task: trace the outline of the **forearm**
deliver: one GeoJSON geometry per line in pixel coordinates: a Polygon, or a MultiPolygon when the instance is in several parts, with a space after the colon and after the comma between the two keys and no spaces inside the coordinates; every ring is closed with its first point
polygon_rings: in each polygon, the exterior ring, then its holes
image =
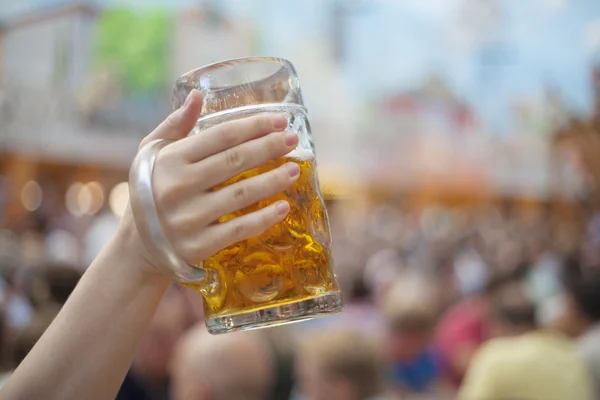
{"type": "Polygon", "coordinates": [[[157,274],[148,273],[148,267],[135,249],[140,246],[131,226],[126,224],[92,264],[55,320],[31,352],[15,372],[0,393],[0,399],[50,400],[55,399],[114,399],[121,383],[133,359],[137,344],[150,321],[169,283],[167,279],[157,274]]]}

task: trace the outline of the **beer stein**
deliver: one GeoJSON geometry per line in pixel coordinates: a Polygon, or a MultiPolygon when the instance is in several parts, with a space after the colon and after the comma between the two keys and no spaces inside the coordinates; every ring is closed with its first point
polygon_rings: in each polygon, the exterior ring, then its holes
{"type": "Polygon", "coordinates": [[[190,135],[202,134],[203,130],[224,122],[263,113],[283,113],[288,119],[287,130],[295,132],[300,138],[297,148],[282,158],[245,172],[217,186],[215,190],[271,170],[287,162],[296,162],[301,170],[299,178],[289,189],[273,198],[259,202],[234,213],[222,216],[217,222],[224,222],[264,207],[278,200],[287,200],[291,210],[284,220],[260,235],[234,244],[203,260],[182,260],[175,252],[162,230],[152,191],[152,166],[159,150],[169,144],[170,140],[161,140],[149,143],[138,152],[130,173],[130,191],[132,208],[136,224],[146,246],[156,258],[157,264],[177,282],[203,294],[206,324],[209,332],[216,334],[278,325],[336,313],[342,309],[341,294],[333,271],[329,222],[317,175],[315,152],[307,111],[303,103],[299,80],[294,67],[289,61],[277,58],[243,58],[213,64],[190,71],[176,80],[173,93],[173,107],[180,108],[193,88],[199,90],[203,97],[203,110],[190,135]]]}

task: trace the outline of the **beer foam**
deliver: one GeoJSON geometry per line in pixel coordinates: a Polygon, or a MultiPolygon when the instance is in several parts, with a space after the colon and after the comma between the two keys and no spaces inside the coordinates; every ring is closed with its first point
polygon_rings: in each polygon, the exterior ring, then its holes
{"type": "Polygon", "coordinates": [[[315,159],[315,155],[312,150],[308,149],[296,149],[286,155],[286,157],[294,158],[299,160],[302,161],[308,161],[313,160],[315,159]]]}

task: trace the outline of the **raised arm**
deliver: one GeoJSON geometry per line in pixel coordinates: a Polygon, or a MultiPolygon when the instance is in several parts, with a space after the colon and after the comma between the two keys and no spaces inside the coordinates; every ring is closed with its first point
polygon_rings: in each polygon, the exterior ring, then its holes
{"type": "MultiPolygon", "coordinates": [[[[287,125],[284,116],[265,115],[227,123],[188,138],[187,134],[193,127],[202,107],[202,98],[195,90],[181,109],[175,112],[141,143],[161,138],[181,139],[164,148],[158,156],[153,175],[154,193],[166,234],[179,254],[188,261],[198,261],[237,241],[260,233],[284,218],[290,209],[286,202],[278,202],[261,210],[221,224],[213,224],[220,216],[274,195],[288,188],[299,175],[299,166],[287,164],[271,172],[234,184],[215,192],[211,188],[243,171],[284,155],[297,145],[297,137],[281,132],[287,125]]],[[[117,234],[93,262],[53,323],[0,391],[0,400],[114,399],[134,356],[137,344],[150,321],[169,283],[168,279],[157,271],[139,236],[129,209],[122,219],[117,234]]]]}

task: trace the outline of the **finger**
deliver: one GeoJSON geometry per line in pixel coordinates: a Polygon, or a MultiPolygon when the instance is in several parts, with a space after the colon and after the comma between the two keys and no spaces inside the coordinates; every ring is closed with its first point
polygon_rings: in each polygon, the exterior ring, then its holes
{"type": "Polygon", "coordinates": [[[182,144],[182,154],[189,162],[194,163],[238,145],[247,141],[261,137],[273,132],[279,132],[283,130],[287,127],[287,117],[283,114],[263,114],[255,116],[232,121],[221,124],[189,137],[182,144]]]}
{"type": "Polygon", "coordinates": [[[271,198],[289,188],[300,176],[300,168],[297,163],[290,162],[276,169],[226,187],[218,191],[205,194],[201,202],[190,203],[182,207],[181,213],[190,216],[194,214],[195,218],[188,218],[185,227],[180,225],[178,229],[183,232],[190,232],[198,227],[207,225],[225,215],[242,209],[257,202],[271,198]],[[207,207],[201,204],[213,204],[213,207],[207,207]]]}
{"type": "Polygon", "coordinates": [[[203,101],[200,91],[193,89],[188,96],[183,106],[169,115],[159,126],[142,141],[140,147],[151,141],[158,139],[169,139],[176,140],[186,137],[193,128],[201,112],[203,101]]]}
{"type": "MultiPolygon", "coordinates": [[[[167,221],[171,227],[181,234],[188,234],[210,224],[223,216],[242,209],[257,202],[271,198],[289,188],[300,176],[300,168],[297,163],[290,162],[276,169],[229,186],[215,192],[203,193],[201,197],[197,196],[189,197],[182,203],[174,203],[170,206],[178,211],[167,221]]],[[[180,199],[187,196],[180,195],[180,199]]]]}
{"type": "Polygon", "coordinates": [[[220,223],[209,227],[202,232],[198,238],[197,244],[189,247],[184,255],[189,260],[203,260],[215,254],[219,251],[239,241],[260,235],[272,226],[280,222],[286,217],[290,210],[290,206],[287,202],[282,200],[260,210],[234,219],[224,223],[220,223]]]}
{"type": "Polygon", "coordinates": [[[201,180],[204,189],[209,189],[245,171],[265,164],[270,161],[284,156],[296,148],[298,141],[298,135],[294,132],[287,131],[273,133],[261,138],[252,140],[239,145],[212,156],[196,164],[198,170],[196,174],[201,180]]]}

